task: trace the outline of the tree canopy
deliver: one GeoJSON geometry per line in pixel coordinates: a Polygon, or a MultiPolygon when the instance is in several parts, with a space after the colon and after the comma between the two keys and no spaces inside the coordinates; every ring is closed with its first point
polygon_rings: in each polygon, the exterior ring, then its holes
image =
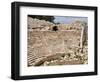
{"type": "Polygon", "coordinates": [[[54,22],[54,18],[55,20],[54,16],[48,16],[36,15],[28,15],[28,17],[36,18],[36,19],[49,21],[50,22],[54,22]]]}

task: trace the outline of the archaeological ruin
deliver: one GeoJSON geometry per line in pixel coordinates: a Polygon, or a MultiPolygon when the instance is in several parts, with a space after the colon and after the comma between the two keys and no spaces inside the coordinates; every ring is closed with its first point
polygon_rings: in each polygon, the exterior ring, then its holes
{"type": "Polygon", "coordinates": [[[79,21],[72,22],[71,24],[55,24],[48,21],[36,19],[34,19],[30,17],[28,17],[28,49],[27,47],[28,51],[27,56],[28,66],[45,66],[62,65],[71,65],[84,64],[88,64],[88,40],[87,33],[88,27],[86,23],[79,21]]]}

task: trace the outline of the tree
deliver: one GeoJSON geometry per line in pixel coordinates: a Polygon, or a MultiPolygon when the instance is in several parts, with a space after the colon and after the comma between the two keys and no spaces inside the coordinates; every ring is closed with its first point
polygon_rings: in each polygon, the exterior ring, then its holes
{"type": "Polygon", "coordinates": [[[54,24],[54,18],[55,20],[54,16],[48,16],[36,15],[28,15],[28,17],[36,18],[36,19],[50,21],[48,22],[53,22],[54,24]]]}

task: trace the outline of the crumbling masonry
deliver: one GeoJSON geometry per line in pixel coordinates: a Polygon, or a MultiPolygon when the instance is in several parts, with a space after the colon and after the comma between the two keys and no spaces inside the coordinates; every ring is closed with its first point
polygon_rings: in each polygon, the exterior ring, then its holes
{"type": "Polygon", "coordinates": [[[35,19],[28,17],[28,55],[27,53],[28,59],[28,66],[42,66],[47,65],[45,66],[58,65],[69,65],[82,64],[86,64],[88,63],[88,59],[87,52],[88,54],[87,41],[87,29],[86,31],[87,25],[79,21],[76,21],[70,24],[56,24],[43,20],[35,19]]]}

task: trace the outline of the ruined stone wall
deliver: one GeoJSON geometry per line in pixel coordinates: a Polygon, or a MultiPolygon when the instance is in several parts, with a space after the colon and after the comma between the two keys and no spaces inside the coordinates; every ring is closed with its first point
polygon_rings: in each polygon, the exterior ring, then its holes
{"type": "MultiPolygon", "coordinates": [[[[78,57],[77,59],[77,53],[78,55],[79,58],[80,49],[80,41],[82,29],[82,23],[81,23],[77,21],[75,23],[69,24],[59,24],[57,25],[50,22],[44,20],[34,19],[33,19],[29,17],[28,20],[28,66],[31,66],[40,65],[44,63],[45,65],[45,61],[50,61],[54,59],[59,59],[63,57],[64,58],[69,55],[70,57],[70,58],[65,60],[65,63],[63,60],[62,62],[64,62],[63,64],[74,64],[83,63],[81,62],[80,61],[78,57]],[[56,25],[56,30],[53,30],[53,29],[56,25]],[[68,53],[74,54],[70,56],[71,55],[68,53]],[[75,54],[76,59],[74,57],[75,54]],[[71,60],[73,61],[69,61],[69,59],[71,60]],[[74,59],[71,58],[73,57],[74,59]],[[75,62],[76,60],[76,63],[75,62]],[[71,63],[68,63],[69,62],[71,63]]],[[[59,64],[62,64],[62,63],[58,61],[56,60],[55,64],[57,64],[57,62],[59,62],[59,64]]],[[[87,51],[84,52],[86,53],[85,56],[87,53],[87,51]]],[[[86,47],[85,51],[87,49],[86,47]]]]}
{"type": "Polygon", "coordinates": [[[30,61],[34,62],[30,64],[34,65],[35,63],[35,62],[42,58],[47,56],[52,55],[59,53],[66,53],[70,52],[70,48],[71,49],[73,50],[79,47],[80,37],[80,33],[82,32],[78,31],[59,31],[57,32],[53,31],[55,32],[51,31],[29,31],[28,34],[29,39],[28,40],[28,52],[29,60],[30,58],[32,59],[28,61],[30,62],[30,61]]]}
{"type": "Polygon", "coordinates": [[[56,26],[57,26],[59,32],[60,31],[73,30],[82,30],[83,23],[79,21],[76,21],[70,24],[55,24],[48,21],[36,19],[34,19],[30,17],[28,17],[28,29],[31,31],[52,31],[53,27],[56,26]]]}

